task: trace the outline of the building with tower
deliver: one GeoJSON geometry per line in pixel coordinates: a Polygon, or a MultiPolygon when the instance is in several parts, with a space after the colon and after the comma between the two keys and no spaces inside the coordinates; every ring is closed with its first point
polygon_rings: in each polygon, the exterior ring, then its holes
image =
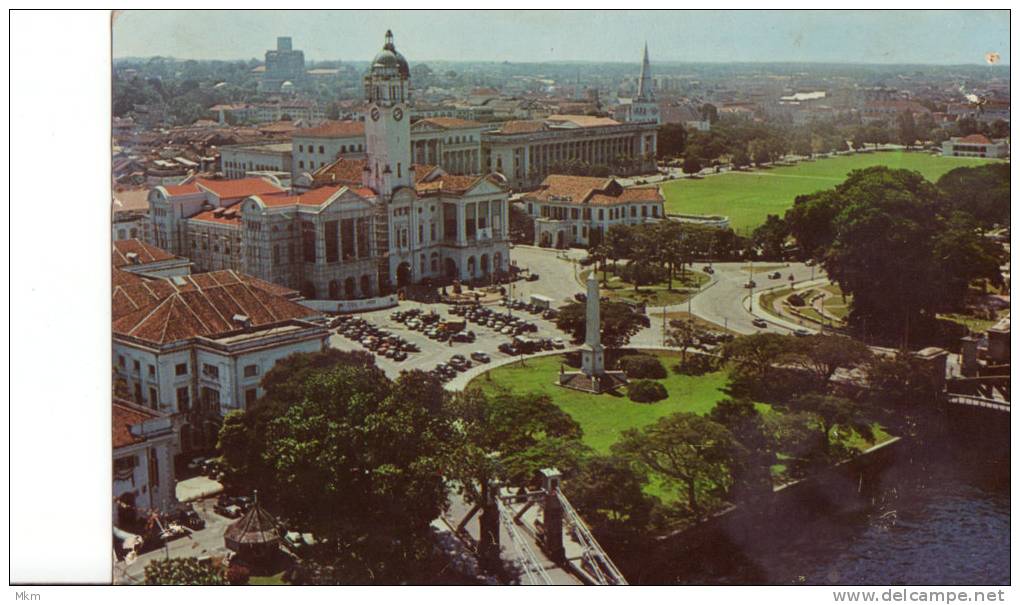
{"type": "Polygon", "coordinates": [[[637,96],[631,99],[621,99],[620,105],[615,113],[617,119],[627,122],[639,122],[644,123],[649,122],[657,124],[661,123],[660,111],[654,95],[654,83],[652,78],[647,44],[645,44],[642,65],[637,88],[637,96]]]}
{"type": "MultiPolygon", "coordinates": [[[[340,157],[327,163],[320,159],[314,172],[301,174],[291,191],[260,178],[219,181],[200,179],[179,186],[155,188],[149,196],[157,243],[174,254],[192,258],[196,271],[235,270],[298,291],[308,299],[335,300],[372,297],[427,280],[438,283],[454,280],[484,282],[509,269],[509,216],[507,188],[500,174],[451,174],[442,166],[423,164],[422,160],[456,160],[456,168],[469,169],[479,158],[458,147],[457,137],[452,144],[428,145],[429,138],[478,135],[449,135],[450,130],[473,130],[475,125],[439,122],[414,150],[408,105],[410,92],[408,61],[395,49],[392,33],[387,32],[384,47],[376,56],[364,78],[367,118],[363,124],[364,147],[353,157],[340,157]]],[[[329,157],[324,144],[305,133],[301,159],[312,145],[317,158],[329,157]]]]}

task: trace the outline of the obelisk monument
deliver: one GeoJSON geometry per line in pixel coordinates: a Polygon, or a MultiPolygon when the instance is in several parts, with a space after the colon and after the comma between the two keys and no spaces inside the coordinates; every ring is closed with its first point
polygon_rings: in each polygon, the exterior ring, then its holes
{"type": "Polygon", "coordinates": [[[582,372],[589,377],[600,376],[605,373],[604,356],[604,349],[601,342],[600,299],[598,282],[596,272],[592,271],[589,275],[587,282],[586,321],[586,336],[585,343],[582,348],[582,372]]]}

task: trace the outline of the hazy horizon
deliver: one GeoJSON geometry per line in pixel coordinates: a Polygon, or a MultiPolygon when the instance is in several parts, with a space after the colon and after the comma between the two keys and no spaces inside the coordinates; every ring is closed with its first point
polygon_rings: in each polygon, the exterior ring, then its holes
{"type": "Polygon", "coordinates": [[[112,29],[113,58],[164,56],[201,60],[263,60],[265,51],[275,47],[277,36],[291,36],[295,50],[303,50],[307,61],[369,61],[379,49],[386,29],[393,29],[397,48],[413,63],[432,61],[494,63],[638,63],[646,40],[653,63],[796,63],[906,65],[982,65],[988,52],[998,52],[1002,66],[1009,66],[1009,11],[471,11],[154,11],[132,10],[115,13],[112,29]],[[580,30],[593,32],[613,28],[612,45],[601,35],[562,35],[580,30]],[[428,18],[428,32],[416,35],[423,18],[428,18]]]}

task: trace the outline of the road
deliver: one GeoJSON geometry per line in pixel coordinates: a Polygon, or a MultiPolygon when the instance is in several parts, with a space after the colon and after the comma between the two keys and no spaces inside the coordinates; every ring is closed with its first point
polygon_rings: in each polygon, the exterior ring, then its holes
{"type": "MultiPolygon", "coordinates": [[[[759,311],[755,313],[749,312],[748,299],[752,293],[750,289],[744,287],[748,280],[748,263],[712,263],[714,273],[710,282],[691,300],[690,309],[694,315],[737,333],[748,334],[764,331],[791,333],[791,327],[771,321],[771,316],[759,311]],[[760,317],[770,322],[766,328],[759,328],[751,324],[755,317],[760,317]]],[[[790,284],[789,275],[794,275],[794,283],[818,278],[821,272],[816,268],[806,266],[802,263],[791,263],[787,264],[760,262],[754,264],[757,272],[766,267],[778,267],[772,270],[753,273],[753,279],[757,285],[753,293],[757,293],[766,288],[784,287],[790,284]],[[774,270],[781,273],[781,279],[771,279],[767,276],[774,270]]],[[[687,305],[680,305],[675,310],[686,310],[687,305]]]]}

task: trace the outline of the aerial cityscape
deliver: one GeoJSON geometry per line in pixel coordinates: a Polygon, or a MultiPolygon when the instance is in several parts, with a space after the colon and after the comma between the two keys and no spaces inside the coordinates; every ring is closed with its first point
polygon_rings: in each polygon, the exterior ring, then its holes
{"type": "Polygon", "coordinates": [[[793,18],[807,38],[791,43],[772,28],[723,52],[669,41],[666,24],[720,27],[718,46],[755,20],[779,21],[786,12],[589,11],[424,13],[212,11],[202,27],[225,27],[221,47],[203,29],[184,35],[192,11],[116,11],[112,22],[111,231],[112,388],[113,585],[1010,585],[1010,83],[1008,11],[926,12],[927,19],[885,11],[814,12],[793,18]],[[627,22],[629,32],[597,49],[562,48],[546,34],[577,18],[577,34],[612,17],[627,22]],[[969,40],[984,32],[980,53],[959,45],[942,56],[895,55],[897,31],[923,50],[954,46],[943,34],[950,22],[969,40]],[[447,30],[496,18],[491,46],[473,53],[447,30]],[[171,46],[147,45],[156,27],[183,34],[171,46]],[[360,29],[340,51],[323,30],[360,29]],[[848,19],[857,25],[846,41],[828,40],[848,19]],[[409,26],[427,14],[437,27],[409,26]],[[506,36],[520,30],[519,55],[506,36]]]}

